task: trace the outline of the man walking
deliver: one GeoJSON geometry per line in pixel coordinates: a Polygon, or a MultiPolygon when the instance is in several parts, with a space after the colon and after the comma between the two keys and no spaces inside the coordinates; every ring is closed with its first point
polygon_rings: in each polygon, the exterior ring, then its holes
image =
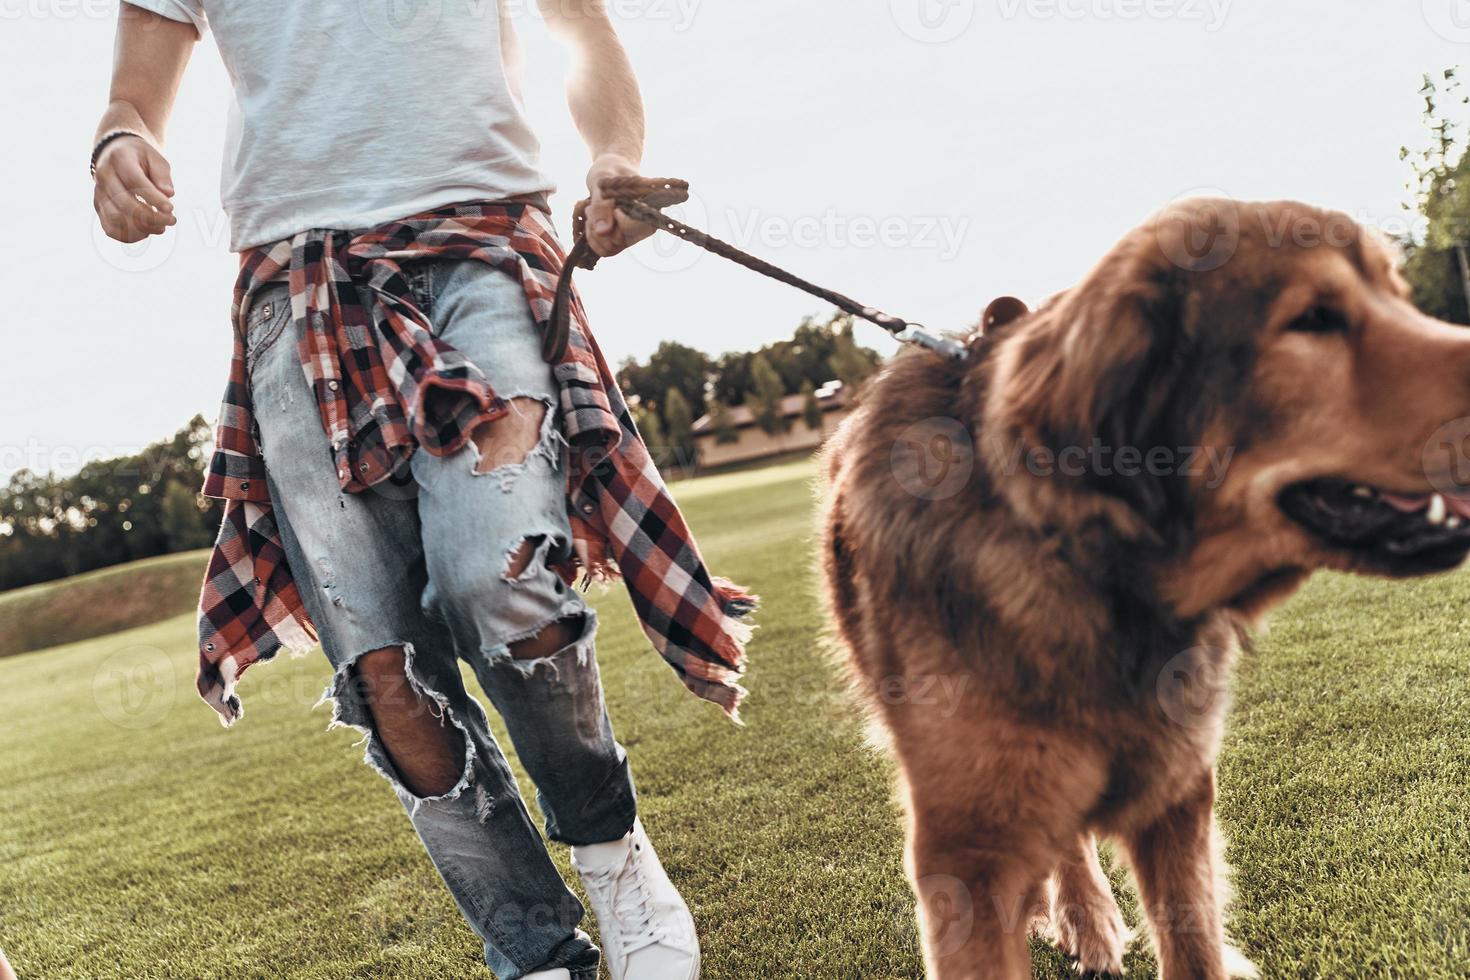
{"type": "MultiPolygon", "coordinates": [[[[93,150],[97,214],[110,237],[135,243],[176,223],[162,136],[184,68],[198,36],[212,29],[235,88],[221,191],[241,269],[234,302],[235,351],[205,492],[228,502],[201,599],[199,691],[229,725],[243,713],[236,685],[247,666],[318,640],[335,667],[336,720],[368,732],[367,760],[389,780],[498,976],[592,980],[600,953],[579,926],[584,911],[557,873],[458,664],[467,661],[502,718],[537,789],[548,837],[572,846],[615,980],[686,980],[700,972],[695,924],[640,825],[626,751],[613,739],[594,655],[596,616],[572,586],[579,575],[624,577],[648,637],[692,691],[736,713],[751,597],[708,573],[634,426],[576,302],[567,353],[547,364],[541,342],[563,256],[551,230],[536,141],[520,110],[514,37],[503,4],[484,0],[305,2],[298,0],[127,0],[121,8],[111,96],[93,150]]],[[[592,154],[587,238],[598,253],[612,256],[651,232],[616,211],[599,191],[603,178],[636,175],[643,147],[643,110],[637,84],[601,0],[539,0],[548,25],[577,49],[569,103],[592,154]]]]}

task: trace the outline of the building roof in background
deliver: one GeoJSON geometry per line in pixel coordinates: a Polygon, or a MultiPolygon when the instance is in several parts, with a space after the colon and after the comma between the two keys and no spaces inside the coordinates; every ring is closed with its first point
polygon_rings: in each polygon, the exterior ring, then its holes
{"type": "MultiPolygon", "coordinates": [[[[833,380],[825,383],[815,391],[822,412],[836,411],[847,406],[847,397],[842,381],[833,380]]],[[[729,407],[730,424],[738,430],[757,425],[753,411],[746,404],[729,407]]],[[[800,393],[784,396],[781,403],[781,414],[786,418],[801,416],[804,409],[805,397],[800,393]]],[[[694,423],[693,430],[696,436],[713,433],[714,429],[710,414],[705,414],[694,423]]]]}

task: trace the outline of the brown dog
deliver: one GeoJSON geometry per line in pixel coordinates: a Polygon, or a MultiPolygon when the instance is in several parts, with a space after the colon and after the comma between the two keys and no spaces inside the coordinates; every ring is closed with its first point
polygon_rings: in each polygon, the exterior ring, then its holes
{"type": "Polygon", "coordinates": [[[1300,205],[1204,201],[1178,205],[1126,237],[1081,284],[1034,314],[1009,311],[961,364],[918,352],[900,355],[872,382],[827,452],[829,485],[823,527],[828,598],[860,689],[888,734],[899,764],[908,818],[907,864],[916,890],[928,973],[938,979],[1030,976],[1027,930],[1042,920],[1085,972],[1119,973],[1127,934],[1095,852],[1094,834],[1119,839],[1136,878],[1166,980],[1218,980],[1251,972],[1226,944],[1221,906],[1224,874],[1213,827],[1214,762],[1221,741],[1227,677],[1247,627],[1319,567],[1402,577],[1454,568],[1470,550],[1470,501],[1452,469],[1470,421],[1470,331],[1426,318],[1412,307],[1390,250],[1346,217],[1300,205]]]}

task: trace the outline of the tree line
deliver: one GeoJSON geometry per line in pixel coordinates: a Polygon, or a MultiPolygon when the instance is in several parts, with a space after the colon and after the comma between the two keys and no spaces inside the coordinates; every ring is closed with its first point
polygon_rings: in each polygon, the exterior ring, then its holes
{"type": "Polygon", "coordinates": [[[730,410],[742,404],[751,410],[758,424],[770,435],[784,430],[789,423],[780,406],[785,396],[804,394],[804,415],[819,425],[821,410],[814,391],[832,379],[855,388],[878,368],[881,355],[854,340],[852,317],[840,313],[823,322],[808,318],[798,326],[791,337],[751,351],[729,352],[716,356],[674,341],[663,341],[646,362],[631,358],[624,361],[616,374],[643,436],[661,463],[687,469],[696,461],[694,422],[708,413],[718,441],[729,442],[737,438],[730,410]]]}
{"type": "Polygon", "coordinates": [[[153,444],[136,454],[89,462],[73,475],[40,474],[27,469],[17,471],[0,491],[0,591],[61,578],[124,562],[210,545],[223,512],[220,503],[199,495],[213,430],[202,416],[197,416],[170,438],[153,444]]]}

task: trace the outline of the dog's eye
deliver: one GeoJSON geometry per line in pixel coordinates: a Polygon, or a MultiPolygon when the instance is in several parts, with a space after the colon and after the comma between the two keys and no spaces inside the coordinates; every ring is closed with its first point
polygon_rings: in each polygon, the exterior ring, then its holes
{"type": "Polygon", "coordinates": [[[1319,334],[1347,334],[1351,326],[1345,315],[1332,307],[1318,306],[1289,323],[1286,327],[1286,331],[1319,334]]]}

